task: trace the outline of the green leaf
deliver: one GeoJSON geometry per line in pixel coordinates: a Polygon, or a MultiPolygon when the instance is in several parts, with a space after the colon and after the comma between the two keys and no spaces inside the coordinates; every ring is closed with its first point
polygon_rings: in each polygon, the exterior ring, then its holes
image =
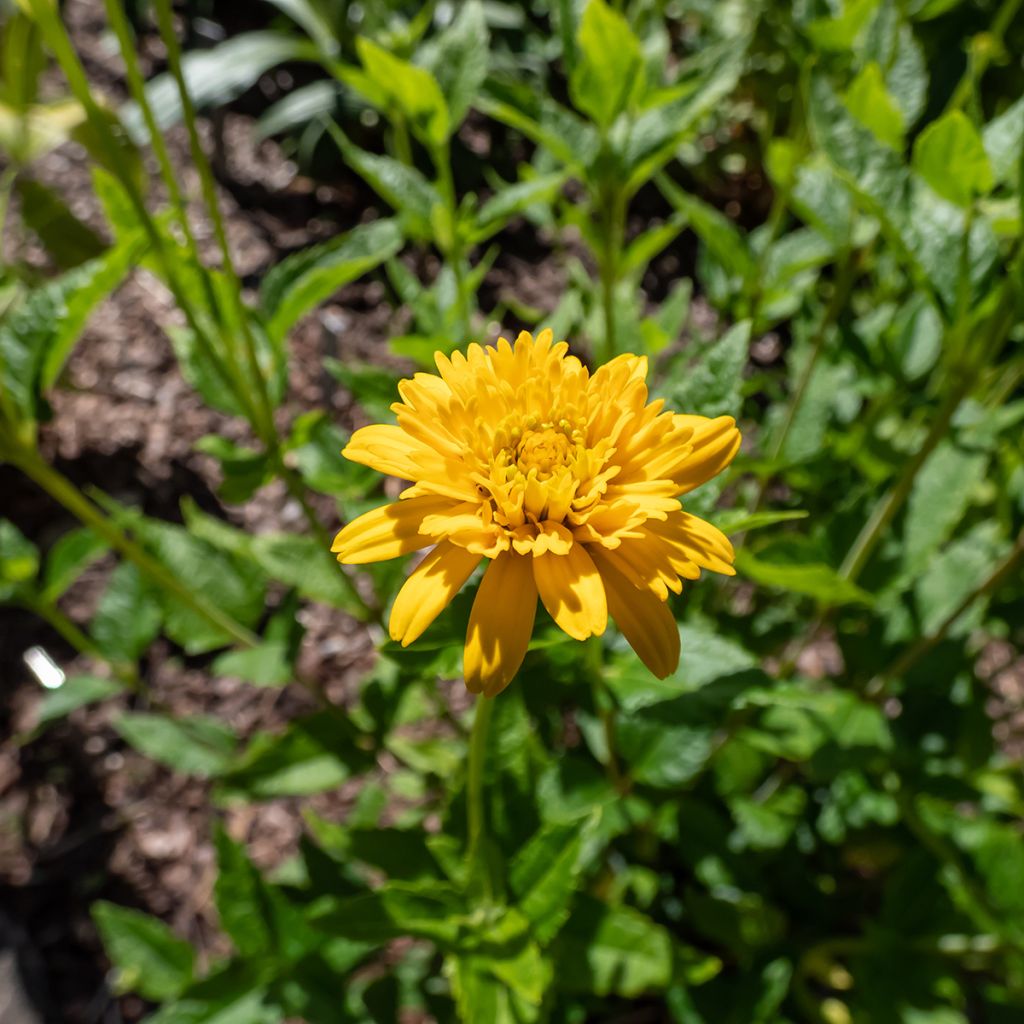
{"type": "Polygon", "coordinates": [[[995,181],[993,171],[980,136],[970,119],[959,110],[954,110],[928,125],[915,142],[913,153],[913,168],[940,196],[961,207],[969,207],[975,195],[985,195],[993,188],[995,181]]]}
{"type": "Polygon", "coordinates": [[[58,689],[47,691],[40,703],[37,724],[42,727],[62,718],[81,707],[104,700],[123,691],[122,685],[112,680],[93,676],[69,676],[58,689]]]}
{"type": "Polygon", "coordinates": [[[145,998],[158,1001],[171,999],[181,994],[192,981],[195,966],[192,945],[176,937],[162,921],[149,915],[104,901],[92,904],[91,914],[97,926],[107,954],[117,970],[117,990],[123,992],[136,992],[145,998]]]}
{"type": "Polygon", "coordinates": [[[963,519],[971,500],[973,491],[983,478],[987,461],[984,456],[965,452],[946,440],[935,449],[915,478],[908,504],[903,547],[903,571],[912,577],[920,574],[936,550],[945,542],[963,519]]]}
{"type": "Polygon", "coordinates": [[[571,97],[575,107],[605,129],[625,110],[640,98],[645,90],[645,69],[640,42],[626,19],[603,0],[589,0],[581,20],[577,37],[577,60],[570,73],[569,86],[571,97]]]}
{"type": "Polygon", "coordinates": [[[261,982],[260,972],[250,964],[236,961],[191,986],[180,998],[166,1004],[146,1019],[146,1024],[281,1024],[281,1009],[267,1003],[267,994],[261,982]]]}
{"type": "Polygon", "coordinates": [[[399,116],[406,118],[414,134],[429,148],[435,149],[444,145],[450,133],[457,125],[452,123],[445,99],[437,80],[431,72],[399,58],[365,36],[356,38],[356,50],[372,90],[364,94],[367,101],[379,107],[390,119],[399,116]]]}
{"type": "MultiPolygon", "coordinates": [[[[931,560],[914,587],[922,634],[927,635],[935,631],[971,592],[981,584],[993,567],[1005,545],[999,534],[998,524],[990,520],[979,524],[931,560]]],[[[954,636],[961,636],[977,623],[979,611],[984,605],[983,601],[977,604],[973,612],[961,616],[952,632],[954,636]]]]}
{"type": "Polygon", "coordinates": [[[373,761],[367,753],[356,746],[353,730],[344,718],[327,711],[292,721],[283,733],[258,733],[219,779],[220,791],[225,796],[259,800],[285,796],[309,795],[335,788],[355,773],[368,768],[373,761]]]}
{"type": "Polygon", "coordinates": [[[663,990],[670,983],[672,970],[671,940],[667,932],[648,917],[628,907],[611,907],[581,893],[576,900],[570,917],[554,945],[556,987],[567,992],[601,996],[612,995],[635,998],[649,992],[663,990]]]}
{"type": "Polygon", "coordinates": [[[434,209],[444,202],[434,187],[418,170],[388,156],[371,154],[353,144],[332,120],[325,126],[339,148],[347,164],[366,181],[375,192],[399,213],[402,231],[409,238],[424,241],[431,240],[433,236],[432,221],[434,209]]]}
{"type": "Polygon", "coordinates": [[[658,187],[677,211],[685,217],[686,223],[698,236],[716,261],[742,284],[752,282],[758,272],[758,267],[745,238],[731,221],[716,209],[697,197],[683,191],[665,175],[660,175],[657,180],[658,187]]]}
{"type": "Polygon", "coordinates": [[[989,159],[995,183],[1017,184],[1020,173],[1020,155],[1024,140],[1024,97],[1022,97],[984,127],[982,134],[983,144],[989,159]]]}
{"type": "Polygon", "coordinates": [[[296,588],[302,596],[356,613],[361,608],[354,596],[352,586],[332,555],[315,538],[293,534],[262,534],[252,539],[251,554],[260,567],[273,578],[296,588]]]}
{"type": "Polygon", "coordinates": [[[905,128],[903,114],[887,90],[882,72],[877,63],[871,62],[862,69],[849,88],[845,97],[846,106],[855,119],[870,130],[883,144],[897,151],[902,151],[905,128]]]}
{"type": "Polygon", "coordinates": [[[762,801],[746,796],[736,796],[730,802],[730,808],[737,825],[736,849],[777,850],[785,846],[802,817],[806,802],[806,792],[797,786],[790,786],[776,791],[762,801]]]}
{"type": "MultiPolygon", "coordinates": [[[[264,73],[281,63],[316,58],[308,42],[294,35],[272,32],[247,32],[239,34],[212,48],[192,50],[183,56],[183,71],[189,96],[197,108],[222,106],[239,96],[255,84],[264,73]]],[[[165,130],[177,123],[182,117],[180,94],[172,73],[166,72],[150,80],[146,87],[146,94],[159,128],[165,130]]],[[[142,114],[134,103],[128,103],[121,109],[121,119],[136,143],[143,144],[149,140],[142,114]]]]}
{"type": "MultiPolygon", "coordinates": [[[[245,627],[253,627],[264,610],[264,575],[249,559],[232,555],[199,538],[184,527],[140,517],[134,525],[154,555],[178,578],[187,581],[190,587],[245,627]]],[[[225,646],[232,641],[229,635],[202,615],[170,594],[161,592],[167,634],[189,653],[200,653],[225,646]]]]}
{"type": "Polygon", "coordinates": [[[115,661],[135,662],[159,632],[163,619],[163,614],[157,592],[132,563],[122,562],[116,567],[109,580],[91,626],[92,636],[104,654],[115,661]]]}
{"type": "Polygon", "coordinates": [[[214,842],[217,853],[218,870],[214,887],[214,894],[221,925],[232,941],[239,953],[246,957],[256,957],[271,951],[275,945],[275,936],[267,887],[259,873],[247,856],[243,847],[231,839],[219,822],[214,828],[214,842]]]}
{"type": "Polygon", "coordinates": [[[260,488],[273,478],[269,455],[265,452],[241,446],[220,435],[206,435],[195,443],[195,449],[218,459],[223,480],[216,491],[223,502],[230,504],[245,502],[260,488]]]}
{"type": "Polygon", "coordinates": [[[725,414],[738,415],[743,368],[748,360],[751,326],[750,321],[742,321],[729,329],[727,333],[706,347],[686,369],[676,375],[671,385],[667,382],[660,390],[664,391],[671,407],[683,412],[712,417],[725,414]]]}
{"type": "Polygon", "coordinates": [[[219,656],[213,664],[213,671],[220,676],[237,677],[259,686],[283,686],[292,680],[293,672],[289,658],[287,645],[279,641],[269,641],[252,648],[228,652],[219,656]]]}
{"type": "Polygon", "coordinates": [[[819,50],[843,52],[852,48],[857,37],[866,26],[880,0],[845,0],[839,17],[814,19],[805,26],[806,33],[819,50]]]}
{"type": "Polygon", "coordinates": [[[429,45],[423,47],[420,56],[436,77],[446,102],[450,117],[450,131],[455,131],[464,119],[488,73],[490,61],[489,46],[489,33],[482,3],[477,0],[466,0],[458,7],[458,13],[448,28],[429,45]]]}
{"type": "Polygon", "coordinates": [[[483,204],[475,216],[469,239],[474,243],[484,241],[505,226],[511,218],[538,203],[546,203],[555,195],[565,182],[567,175],[563,170],[554,173],[533,177],[502,188],[483,204]]]}
{"type": "Polygon", "coordinates": [[[516,899],[516,908],[529,920],[532,932],[541,946],[546,946],[554,938],[569,915],[570,902],[577,887],[583,864],[581,855],[584,833],[595,819],[591,817],[585,825],[546,825],[519,851],[509,865],[509,884],[516,899]]]}
{"type": "Polygon", "coordinates": [[[39,554],[37,548],[8,520],[0,518],[0,599],[9,599],[19,589],[35,580],[39,569],[39,554]]]}
{"type": "Polygon", "coordinates": [[[752,531],[780,523],[805,519],[809,516],[809,512],[802,510],[780,511],[765,511],[749,513],[741,509],[731,509],[722,511],[715,519],[714,525],[725,534],[733,534],[752,531]]]}
{"type": "Polygon", "coordinates": [[[21,203],[20,213],[25,225],[37,235],[58,266],[63,270],[70,270],[100,256],[106,247],[102,239],[90,228],[75,216],[56,192],[31,178],[20,176],[16,179],[15,188],[21,203]]]}
{"type": "Polygon", "coordinates": [[[742,550],[737,553],[736,566],[738,573],[763,586],[772,587],[811,597],[828,606],[835,606],[858,603],[868,605],[873,603],[872,596],[852,582],[843,578],[831,567],[823,563],[792,564],[774,563],[763,561],[748,551],[742,550]]]}
{"type": "Polygon", "coordinates": [[[650,104],[635,117],[619,158],[628,176],[622,188],[626,196],[631,196],[651,179],[674,155],[682,144],[694,136],[703,121],[735,88],[746,67],[746,50],[750,37],[745,34],[738,39],[729,40],[718,46],[710,46],[700,52],[687,66],[686,75],[667,94],[667,98],[661,102],[650,104]]]}
{"type": "Polygon", "coordinates": [[[141,252],[136,241],[130,240],[109,249],[102,255],[33,290],[27,299],[0,322],[0,384],[23,416],[32,420],[38,418],[37,403],[39,394],[54,384],[73,345],[78,339],[93,308],[114,289],[141,252]]]}
{"type": "Polygon", "coordinates": [[[339,900],[313,915],[314,924],[336,936],[383,945],[391,940],[408,936],[430,940],[444,947],[454,946],[460,934],[460,923],[457,918],[466,911],[461,899],[454,889],[440,882],[431,882],[424,885],[392,882],[370,894],[339,900]]]}
{"type": "Polygon", "coordinates": [[[360,226],[345,234],[285,258],[268,273],[261,284],[261,302],[269,318],[268,331],[272,338],[281,340],[299,319],[346,284],[357,279],[398,252],[402,244],[402,236],[396,221],[384,219],[360,226]]]}
{"type": "Polygon", "coordinates": [[[225,770],[231,759],[238,740],[232,729],[210,716],[175,718],[162,714],[134,712],[122,715],[113,723],[119,734],[135,749],[177,772],[202,777],[216,776],[225,770]]]}
{"type": "Polygon", "coordinates": [[[48,553],[43,573],[41,594],[46,601],[55,601],[77,580],[84,570],[109,550],[109,543],[86,527],[71,530],[60,537],[48,553]]]}

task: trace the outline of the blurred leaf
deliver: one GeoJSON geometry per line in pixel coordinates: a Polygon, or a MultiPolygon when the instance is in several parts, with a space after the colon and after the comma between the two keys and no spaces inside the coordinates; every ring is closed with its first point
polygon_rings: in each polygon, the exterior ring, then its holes
{"type": "Polygon", "coordinates": [[[294,534],[260,534],[252,540],[251,553],[259,567],[271,577],[296,588],[301,595],[355,613],[361,612],[361,607],[354,597],[352,586],[331,554],[313,537],[294,534]]]}
{"type": "Polygon", "coordinates": [[[903,547],[903,569],[908,575],[917,576],[925,567],[932,555],[948,538],[963,518],[970,503],[973,490],[982,481],[987,461],[984,456],[965,452],[947,440],[941,443],[929,457],[915,478],[908,504],[903,547]]]}
{"type": "Polygon", "coordinates": [[[578,885],[583,863],[581,855],[584,833],[594,818],[581,825],[546,825],[518,852],[509,865],[509,884],[516,900],[516,907],[530,922],[532,932],[541,946],[545,946],[554,938],[569,915],[569,907],[578,885]]]}
{"type": "Polygon", "coordinates": [[[354,145],[333,121],[325,126],[341,151],[346,163],[370,185],[376,193],[399,213],[402,231],[410,238],[427,241],[433,238],[432,219],[434,209],[444,201],[432,184],[417,170],[390,157],[371,154],[354,145]]]}
{"type": "Polygon", "coordinates": [[[79,266],[33,290],[25,301],[0,321],[0,384],[23,417],[38,419],[38,395],[53,386],[73,345],[78,339],[93,308],[113,290],[141,252],[135,241],[127,241],[109,249],[102,255],[79,266]]]}
{"type": "MultiPolygon", "coordinates": [[[[148,518],[138,518],[136,528],[153,554],[177,577],[188,582],[189,586],[245,627],[252,627],[262,614],[264,606],[264,577],[259,568],[246,558],[233,556],[194,535],[186,528],[148,518]]],[[[170,594],[161,593],[167,634],[190,653],[199,653],[225,646],[232,641],[230,636],[203,616],[170,594]]]]}
{"type": "Polygon", "coordinates": [[[1022,97],[984,127],[982,135],[984,148],[988,156],[995,183],[1019,184],[1021,147],[1024,143],[1024,97],[1022,97]]]}
{"type": "Polygon", "coordinates": [[[192,981],[195,966],[193,949],[189,943],[176,937],[162,921],[147,914],[100,900],[92,905],[91,914],[97,926],[107,954],[117,969],[117,990],[123,992],[133,991],[148,999],[161,1001],[179,996],[192,981]]]}
{"type": "Polygon", "coordinates": [[[396,375],[392,369],[362,362],[348,362],[330,358],[324,360],[325,369],[342,383],[375,422],[393,422],[394,416],[390,408],[393,403],[399,400],[396,375]]]}
{"type": "Polygon", "coordinates": [[[421,56],[436,78],[446,101],[450,117],[450,131],[456,131],[468,112],[489,70],[489,34],[482,4],[477,0],[465,0],[457,9],[458,13],[446,30],[422,49],[421,56]]]}
{"type": "Polygon", "coordinates": [[[887,90],[881,70],[877,63],[872,62],[865,66],[851,84],[845,96],[845,102],[850,112],[856,120],[869,129],[884,144],[897,151],[902,151],[905,126],[903,114],[887,90]]]}
{"type": "Polygon", "coordinates": [[[742,380],[742,371],[747,361],[751,330],[750,321],[743,321],[730,328],[725,335],[702,350],[696,360],[690,363],[683,372],[677,373],[671,386],[667,382],[659,390],[666,392],[670,406],[682,412],[712,417],[725,414],[736,415],[739,410],[740,387],[742,380]]]}
{"type": "Polygon", "coordinates": [[[101,238],[89,227],[73,214],[60,196],[50,188],[28,177],[18,176],[15,187],[21,203],[20,212],[26,226],[39,237],[47,251],[62,270],[70,270],[100,256],[106,248],[101,238]]]}
{"type": "Polygon", "coordinates": [[[731,509],[722,511],[715,519],[715,525],[718,529],[727,534],[732,534],[751,531],[784,522],[806,519],[810,513],[802,510],[793,510],[765,511],[749,513],[741,509],[731,509]]]}
{"type": "Polygon", "coordinates": [[[647,917],[628,907],[611,907],[580,893],[574,904],[572,913],[553,947],[555,958],[555,984],[563,991],[595,994],[601,996],[612,994],[628,998],[635,998],[647,992],[663,990],[670,982],[672,967],[671,942],[667,932],[647,917]]]}
{"type": "MultiPolygon", "coordinates": [[[[194,105],[199,108],[222,106],[244,93],[269,69],[289,61],[311,59],[315,56],[307,42],[293,35],[273,32],[245,32],[234,36],[210,49],[192,51],[184,54],[182,61],[187,90],[194,105]]],[[[147,82],[146,94],[159,128],[166,131],[182,118],[181,101],[177,85],[171,73],[165,72],[147,82]]],[[[121,119],[137,144],[147,142],[148,134],[141,113],[134,103],[128,103],[121,109],[121,119]]]]}
{"type": "Polygon", "coordinates": [[[39,569],[39,551],[9,520],[0,519],[0,600],[10,600],[20,588],[34,581],[39,569]]]}
{"type": "Polygon", "coordinates": [[[293,673],[287,645],[280,641],[268,641],[251,648],[228,652],[219,656],[213,664],[213,672],[220,676],[237,677],[259,686],[282,686],[291,681],[293,673]]]}
{"type": "Polygon", "coordinates": [[[234,962],[191,986],[180,998],[164,1005],[147,1019],[147,1024],[281,1024],[281,1011],[266,1004],[266,992],[259,978],[259,971],[249,964],[234,962]]]}
{"type": "Polygon", "coordinates": [[[157,593],[132,562],[120,562],[111,575],[91,625],[92,636],[104,654],[115,661],[134,662],[146,649],[159,632],[163,619],[163,614],[157,593]]]}
{"type": "Polygon", "coordinates": [[[971,121],[960,110],[954,110],[928,125],[915,142],[913,154],[913,168],[939,195],[961,207],[969,206],[974,196],[987,194],[993,188],[994,178],[991,166],[980,136],[971,121]]]}
{"type": "Polygon", "coordinates": [[[62,685],[56,689],[46,691],[40,703],[37,722],[40,728],[64,717],[81,707],[96,703],[123,692],[123,685],[112,680],[93,676],[75,675],[67,677],[62,685]]]}
{"type": "Polygon", "coordinates": [[[379,220],[356,228],[331,240],[285,258],[268,273],[261,284],[261,301],[270,319],[268,329],[273,338],[283,338],[299,319],[346,284],[356,279],[397,253],[402,244],[401,232],[394,220],[379,220]]]}
{"type": "Polygon", "coordinates": [[[842,51],[851,49],[857,37],[867,24],[880,0],[844,0],[841,13],[838,17],[828,18],[818,18],[808,23],[805,27],[807,34],[818,49],[828,51],[842,51]]]}
{"type": "Polygon", "coordinates": [[[362,63],[369,89],[361,88],[359,80],[349,77],[347,83],[361,90],[366,100],[380,109],[389,118],[400,116],[407,120],[412,131],[428,148],[442,146],[457,125],[450,118],[448,108],[437,80],[427,69],[416,66],[389,52],[365,36],[357,36],[356,50],[362,63]]]}
{"type": "Polygon", "coordinates": [[[475,243],[485,240],[505,226],[512,217],[537,203],[549,202],[566,180],[565,172],[557,172],[524,180],[502,188],[483,204],[475,217],[470,239],[475,243]]]}
{"type": "Polygon", "coordinates": [[[640,43],[626,19],[602,0],[589,0],[581,19],[577,39],[577,59],[569,75],[570,94],[577,109],[586,114],[605,130],[619,114],[635,102],[645,91],[643,58],[640,43]]]}
{"type": "Polygon", "coordinates": [[[258,733],[218,780],[224,796],[260,800],[284,796],[303,796],[335,788],[356,772],[367,769],[372,761],[367,753],[356,747],[351,727],[346,728],[344,719],[326,711],[292,721],[284,731],[276,734],[258,733]]]}
{"type": "Polygon", "coordinates": [[[122,714],[114,723],[118,732],[132,747],[177,772],[204,777],[216,776],[225,770],[231,759],[237,743],[237,738],[232,730],[217,719],[207,716],[173,718],[162,714],[134,712],[122,714]]]}
{"type": "Polygon", "coordinates": [[[205,435],[194,444],[197,450],[218,459],[223,479],[217,491],[218,495],[225,503],[234,504],[247,501],[257,490],[272,479],[269,455],[265,452],[240,446],[220,435],[205,435]]]}
{"type": "Polygon", "coordinates": [[[255,957],[272,952],[276,943],[266,884],[240,844],[232,840],[222,825],[216,824],[214,831],[214,841],[217,853],[217,871],[214,893],[221,926],[230,938],[238,952],[247,957],[255,957]]]}
{"type": "Polygon", "coordinates": [[[872,596],[852,582],[843,578],[831,567],[822,563],[798,564],[782,564],[763,561],[748,551],[743,550],[737,553],[736,564],[737,571],[760,585],[779,588],[813,598],[828,606],[858,603],[869,605],[873,603],[872,596]]]}
{"type": "Polygon", "coordinates": [[[323,54],[333,56],[339,48],[339,41],[336,37],[330,22],[321,12],[317,3],[312,0],[266,0],[298,24],[316,44],[323,54]]]}
{"type": "Polygon", "coordinates": [[[109,549],[109,543],[87,528],[81,527],[69,531],[60,537],[47,554],[42,581],[41,596],[48,601],[56,601],[77,580],[87,567],[105,554],[109,549]]]}

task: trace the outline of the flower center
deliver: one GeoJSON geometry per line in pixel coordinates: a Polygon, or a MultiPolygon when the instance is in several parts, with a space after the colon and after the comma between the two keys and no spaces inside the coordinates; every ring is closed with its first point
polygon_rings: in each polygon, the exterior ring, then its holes
{"type": "Polygon", "coordinates": [[[564,430],[548,427],[543,429],[532,431],[523,436],[514,450],[515,465],[524,476],[528,476],[531,470],[536,470],[536,478],[540,480],[548,480],[556,470],[569,464],[575,452],[575,446],[564,430]]]}

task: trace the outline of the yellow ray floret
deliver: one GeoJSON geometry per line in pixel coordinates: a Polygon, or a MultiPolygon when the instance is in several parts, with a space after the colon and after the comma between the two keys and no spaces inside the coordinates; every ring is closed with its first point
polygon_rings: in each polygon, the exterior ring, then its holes
{"type": "Polygon", "coordinates": [[[464,655],[464,678],[471,692],[493,696],[511,682],[526,655],[539,599],[562,630],[579,640],[604,633],[609,615],[649,669],[661,679],[675,671],[680,655],[678,627],[665,601],[705,569],[732,575],[733,548],[714,526],[684,511],[679,498],[724,470],[739,450],[741,437],[731,416],[709,418],[663,411],[661,400],[648,402],[646,358],[625,353],[592,373],[546,330],[534,339],[524,331],[513,345],[502,338],[494,349],[471,344],[465,354],[435,355],[439,375],[420,373],[400,383],[395,425],[374,425],[355,431],[343,454],[351,460],[411,482],[398,501],[358,517],[339,532],[332,548],[340,561],[359,565],[434,546],[404,583],[389,618],[391,637],[406,646],[420,636],[485,558],[488,562],[471,613],[464,655]]]}

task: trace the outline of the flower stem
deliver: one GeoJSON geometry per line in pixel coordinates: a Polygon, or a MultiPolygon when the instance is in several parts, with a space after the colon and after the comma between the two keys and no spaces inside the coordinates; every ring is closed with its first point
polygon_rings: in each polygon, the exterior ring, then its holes
{"type": "Polygon", "coordinates": [[[485,865],[481,873],[478,864],[485,843],[486,827],[486,818],[483,801],[483,779],[490,722],[493,715],[494,699],[479,695],[476,700],[473,723],[470,738],[466,792],[467,808],[467,876],[471,878],[480,873],[485,880],[485,892],[488,897],[494,896],[490,870],[485,865]]]}

